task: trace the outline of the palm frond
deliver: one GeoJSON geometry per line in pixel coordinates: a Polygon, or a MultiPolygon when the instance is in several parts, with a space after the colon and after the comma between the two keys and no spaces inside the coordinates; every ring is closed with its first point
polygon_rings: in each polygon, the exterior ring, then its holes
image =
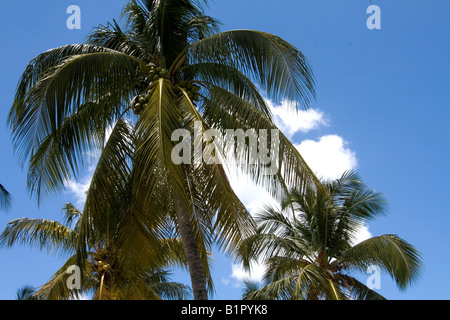
{"type": "Polygon", "coordinates": [[[377,292],[371,289],[356,279],[352,277],[351,295],[353,299],[360,300],[385,300],[387,299],[377,292]]]}
{"type": "Polygon", "coordinates": [[[0,184],[0,209],[3,210],[7,210],[10,208],[11,204],[11,196],[9,192],[0,184]]]}
{"type": "Polygon", "coordinates": [[[192,292],[190,288],[184,284],[170,281],[170,273],[166,271],[157,271],[157,272],[150,274],[148,280],[148,284],[152,290],[156,292],[162,299],[173,300],[189,300],[192,296],[192,292]]]}
{"type": "Polygon", "coordinates": [[[388,272],[401,290],[406,289],[418,275],[422,266],[421,257],[418,251],[409,243],[395,235],[383,235],[368,239],[354,246],[345,252],[342,256],[338,258],[339,264],[347,268],[353,268],[365,271],[368,266],[373,265],[377,265],[383,270],[388,272]]]}
{"type": "Polygon", "coordinates": [[[141,60],[113,50],[98,52],[70,56],[55,66],[46,70],[44,75],[26,91],[21,93],[15,102],[9,116],[9,124],[12,129],[15,149],[20,152],[22,162],[27,160],[45,139],[61,127],[65,118],[74,113],[79,107],[100,97],[108,97],[107,103],[116,102],[112,104],[117,108],[117,101],[131,100],[131,96],[134,92],[134,82],[138,71],[147,67],[141,60]]]}
{"type": "Polygon", "coordinates": [[[68,285],[68,280],[71,275],[68,271],[70,267],[76,266],[76,256],[72,254],[65,262],[51,277],[48,281],[37,289],[35,295],[40,300],[61,300],[80,299],[81,294],[91,292],[96,285],[96,281],[92,276],[91,271],[94,267],[92,263],[84,263],[84,269],[80,269],[81,273],[80,283],[81,287],[80,289],[76,288],[70,288],[68,285]]]}
{"type": "Polygon", "coordinates": [[[78,251],[80,267],[82,262],[86,260],[86,249],[89,244],[89,239],[99,241],[94,237],[93,230],[100,231],[107,239],[110,235],[107,231],[111,222],[109,214],[111,213],[118,193],[123,192],[124,184],[130,173],[130,163],[133,150],[132,141],[133,138],[130,125],[124,120],[120,118],[112,130],[108,140],[103,149],[99,159],[89,187],[82,216],[80,222],[78,251]]]}
{"type": "Polygon", "coordinates": [[[88,37],[88,43],[101,47],[110,49],[124,53],[128,55],[133,56],[147,62],[153,60],[141,45],[140,42],[133,38],[131,34],[127,33],[127,31],[122,30],[118,23],[113,19],[113,23],[109,23],[105,26],[101,25],[93,30],[88,37]]]}
{"type": "Polygon", "coordinates": [[[284,98],[301,104],[304,108],[308,107],[314,96],[314,81],[311,69],[304,55],[297,49],[282,39],[274,35],[264,32],[249,30],[234,30],[219,33],[196,42],[191,45],[189,55],[190,64],[209,62],[218,62],[237,67],[268,91],[270,97],[277,101],[284,98]]]}
{"type": "Polygon", "coordinates": [[[245,134],[250,130],[254,130],[258,144],[263,143],[259,134],[266,132],[267,136],[266,148],[270,154],[270,165],[259,155],[255,160],[254,150],[250,149],[251,145],[247,142],[238,144],[236,148],[234,144],[228,145],[234,153],[226,153],[230,157],[228,162],[241,164],[238,168],[250,175],[254,181],[266,187],[271,194],[281,200],[288,192],[287,188],[294,186],[302,190],[308,186],[314,185],[318,188],[323,188],[321,183],[295,147],[279,129],[259,110],[253,105],[235,94],[220,87],[210,84],[209,97],[205,98],[204,105],[204,117],[213,124],[225,134],[227,130],[243,130],[245,134]]]}
{"type": "Polygon", "coordinates": [[[257,290],[255,286],[252,291],[248,292],[244,298],[246,300],[287,300],[291,299],[296,277],[294,276],[289,276],[284,278],[268,283],[258,289],[257,290]]]}
{"type": "MultiPolygon", "coordinates": [[[[188,65],[182,68],[181,72],[189,74],[195,79],[199,81],[207,87],[211,86],[217,86],[234,94],[252,105],[266,117],[272,119],[271,111],[265,99],[261,95],[255,84],[236,67],[214,62],[197,63],[192,65],[188,65]]],[[[233,110],[232,107],[228,110],[233,114],[238,115],[244,119],[245,119],[245,113],[239,113],[237,109],[233,110]]],[[[202,109],[202,104],[198,106],[202,109]]]]}
{"type": "Polygon", "coordinates": [[[32,247],[34,246],[42,250],[52,251],[61,253],[74,252],[78,238],[76,233],[71,229],[56,221],[44,219],[38,219],[20,218],[12,220],[8,223],[5,229],[0,236],[0,246],[5,247],[11,247],[16,244],[27,245],[32,247]]]}

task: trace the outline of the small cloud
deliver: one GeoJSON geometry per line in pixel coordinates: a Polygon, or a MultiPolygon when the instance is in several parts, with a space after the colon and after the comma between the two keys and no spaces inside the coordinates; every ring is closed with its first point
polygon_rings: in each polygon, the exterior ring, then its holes
{"type": "Polygon", "coordinates": [[[372,235],[367,225],[362,225],[357,231],[355,235],[354,239],[352,239],[352,243],[351,243],[353,246],[372,237],[372,235]]]}
{"type": "Polygon", "coordinates": [[[74,199],[74,204],[79,210],[83,209],[86,197],[86,193],[88,190],[92,179],[92,175],[88,175],[84,177],[83,177],[80,182],[73,180],[69,180],[66,185],[66,189],[69,194],[73,195],[74,199]]]}
{"type": "Polygon", "coordinates": [[[278,203],[267,190],[264,186],[258,185],[247,176],[243,173],[239,172],[236,170],[230,170],[227,176],[230,182],[231,187],[250,213],[253,214],[257,213],[264,205],[269,204],[277,207],[278,203]]]}
{"type": "Polygon", "coordinates": [[[226,278],[222,277],[221,279],[221,283],[226,286],[228,286],[230,283],[230,278],[226,278]]]}
{"type": "Polygon", "coordinates": [[[288,100],[283,100],[281,104],[276,106],[270,101],[267,102],[274,116],[274,122],[280,130],[290,138],[296,133],[299,132],[305,133],[318,128],[321,126],[328,126],[328,121],[324,117],[324,113],[318,109],[296,110],[294,103],[288,100]]]}
{"type": "MultiPolygon", "coordinates": [[[[88,166],[87,167],[87,172],[81,179],[77,180],[70,179],[66,184],[66,192],[74,196],[74,204],[79,210],[83,209],[86,198],[86,194],[90,186],[92,179],[94,173],[98,163],[102,150],[93,148],[93,149],[84,152],[84,156],[86,157],[88,166]]],[[[105,135],[105,145],[109,138],[114,128],[114,124],[106,128],[105,135]]]]}
{"type": "Polygon", "coordinates": [[[326,135],[321,137],[320,137],[318,141],[310,140],[305,140],[296,146],[302,156],[306,162],[319,178],[335,180],[339,178],[345,171],[356,169],[357,161],[355,152],[348,148],[348,143],[341,137],[337,135],[326,135]]]}
{"type": "Polygon", "coordinates": [[[231,278],[232,278],[240,282],[247,280],[258,282],[262,280],[265,271],[265,267],[263,263],[252,262],[250,266],[250,271],[245,271],[241,264],[232,264],[232,271],[231,278]]]}

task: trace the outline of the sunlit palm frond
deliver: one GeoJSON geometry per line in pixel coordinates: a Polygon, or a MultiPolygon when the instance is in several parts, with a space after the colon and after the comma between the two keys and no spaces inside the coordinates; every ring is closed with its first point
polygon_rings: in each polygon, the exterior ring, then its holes
{"type": "Polygon", "coordinates": [[[210,96],[205,99],[204,106],[205,112],[204,117],[209,120],[224,133],[227,129],[242,130],[246,134],[250,129],[257,138],[257,144],[262,143],[261,136],[267,134],[266,147],[268,151],[266,155],[271,160],[269,164],[262,161],[260,154],[256,160],[252,155],[250,147],[254,147],[248,143],[238,145],[238,148],[230,149],[235,152],[227,155],[236,157],[235,163],[241,164],[239,168],[248,174],[258,183],[266,187],[271,194],[281,200],[288,192],[288,188],[295,186],[301,190],[310,185],[314,185],[318,188],[323,188],[320,182],[296,148],[282,132],[259,110],[252,104],[233,93],[218,86],[210,85],[209,92],[210,96]],[[265,175],[268,164],[270,168],[265,175]]]}
{"type": "Polygon", "coordinates": [[[192,44],[189,53],[190,64],[202,62],[218,62],[237,67],[268,91],[270,97],[276,100],[285,98],[300,104],[307,108],[314,96],[314,81],[311,69],[307,60],[301,52],[290,44],[277,36],[264,32],[249,30],[233,30],[219,33],[196,42],[192,44]]]}
{"type": "Polygon", "coordinates": [[[0,236],[0,246],[5,247],[11,247],[16,244],[27,245],[31,247],[36,247],[42,250],[46,250],[49,252],[72,253],[74,252],[78,238],[76,233],[71,229],[58,222],[45,219],[38,219],[21,218],[13,220],[8,223],[5,229],[0,236]]]}
{"type": "Polygon", "coordinates": [[[377,292],[371,289],[361,282],[354,278],[352,278],[352,281],[351,294],[354,300],[385,300],[387,299],[377,292]]]}
{"type": "Polygon", "coordinates": [[[110,50],[70,56],[57,65],[47,69],[44,75],[27,91],[22,94],[20,98],[13,106],[8,120],[13,132],[13,137],[15,148],[20,151],[22,162],[31,157],[42,141],[61,127],[65,118],[73,114],[83,104],[94,101],[100,97],[108,97],[107,103],[114,101],[113,106],[118,107],[117,103],[128,96],[129,102],[135,89],[133,84],[138,71],[148,67],[140,60],[119,52],[110,50]]]}
{"type": "Polygon", "coordinates": [[[338,258],[339,264],[348,268],[366,271],[367,267],[371,265],[377,265],[383,270],[389,273],[401,290],[405,290],[413,281],[417,277],[422,266],[421,257],[417,250],[409,243],[395,235],[383,235],[370,238],[354,246],[345,252],[338,258]]]}
{"type": "MultiPolygon", "coordinates": [[[[203,85],[209,88],[211,85],[213,90],[215,85],[234,94],[249,103],[271,121],[272,117],[272,113],[266,101],[262,96],[255,84],[236,67],[214,62],[206,62],[204,63],[197,63],[192,65],[188,65],[182,68],[181,72],[193,75],[193,78],[199,81],[203,85]]],[[[246,119],[246,112],[240,113],[239,110],[234,105],[230,105],[230,108],[226,110],[235,115],[235,116],[239,115],[242,120],[246,119]]],[[[204,106],[200,105],[198,106],[201,108],[204,106]]]]}

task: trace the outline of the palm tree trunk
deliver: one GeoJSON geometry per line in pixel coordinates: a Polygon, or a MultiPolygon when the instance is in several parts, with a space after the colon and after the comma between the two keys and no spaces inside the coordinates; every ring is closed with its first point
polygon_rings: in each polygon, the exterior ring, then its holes
{"type": "Polygon", "coordinates": [[[177,222],[181,237],[189,269],[193,294],[195,300],[208,300],[208,297],[206,287],[206,281],[202,263],[196,241],[192,226],[185,211],[184,203],[179,195],[175,195],[174,200],[177,222]]]}

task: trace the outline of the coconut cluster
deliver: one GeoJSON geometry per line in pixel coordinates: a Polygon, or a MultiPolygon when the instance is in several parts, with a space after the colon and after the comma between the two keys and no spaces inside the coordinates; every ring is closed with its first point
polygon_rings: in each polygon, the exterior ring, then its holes
{"type": "Polygon", "coordinates": [[[150,96],[151,91],[148,91],[147,94],[143,95],[139,95],[134,98],[131,105],[134,113],[136,114],[140,114],[141,111],[146,108],[149,101],[150,101],[151,95],[150,96]]]}
{"type": "MultiPolygon", "coordinates": [[[[139,77],[137,87],[142,91],[148,90],[151,82],[157,81],[161,78],[166,79],[168,75],[168,71],[161,67],[150,66],[150,71],[148,77],[139,77]]],[[[147,91],[146,94],[139,95],[134,98],[131,103],[131,108],[135,114],[140,114],[141,111],[146,108],[147,105],[150,100],[151,91],[147,91]]]]}
{"type": "Polygon", "coordinates": [[[137,77],[134,84],[136,88],[140,91],[145,91],[148,86],[150,81],[149,77],[140,76],[138,77],[137,77]]]}
{"type": "Polygon", "coordinates": [[[178,85],[178,87],[184,90],[187,94],[189,98],[193,101],[198,101],[200,97],[199,94],[201,87],[193,83],[193,81],[188,81],[182,80],[178,85]]]}
{"type": "Polygon", "coordinates": [[[110,265],[106,263],[102,262],[104,261],[99,260],[98,262],[97,260],[97,270],[100,272],[104,271],[108,271],[110,269],[110,265]]]}
{"type": "Polygon", "coordinates": [[[156,81],[160,79],[158,78],[162,78],[167,79],[168,73],[169,72],[165,69],[161,67],[154,67],[153,65],[150,69],[149,77],[151,81],[156,81]]]}

